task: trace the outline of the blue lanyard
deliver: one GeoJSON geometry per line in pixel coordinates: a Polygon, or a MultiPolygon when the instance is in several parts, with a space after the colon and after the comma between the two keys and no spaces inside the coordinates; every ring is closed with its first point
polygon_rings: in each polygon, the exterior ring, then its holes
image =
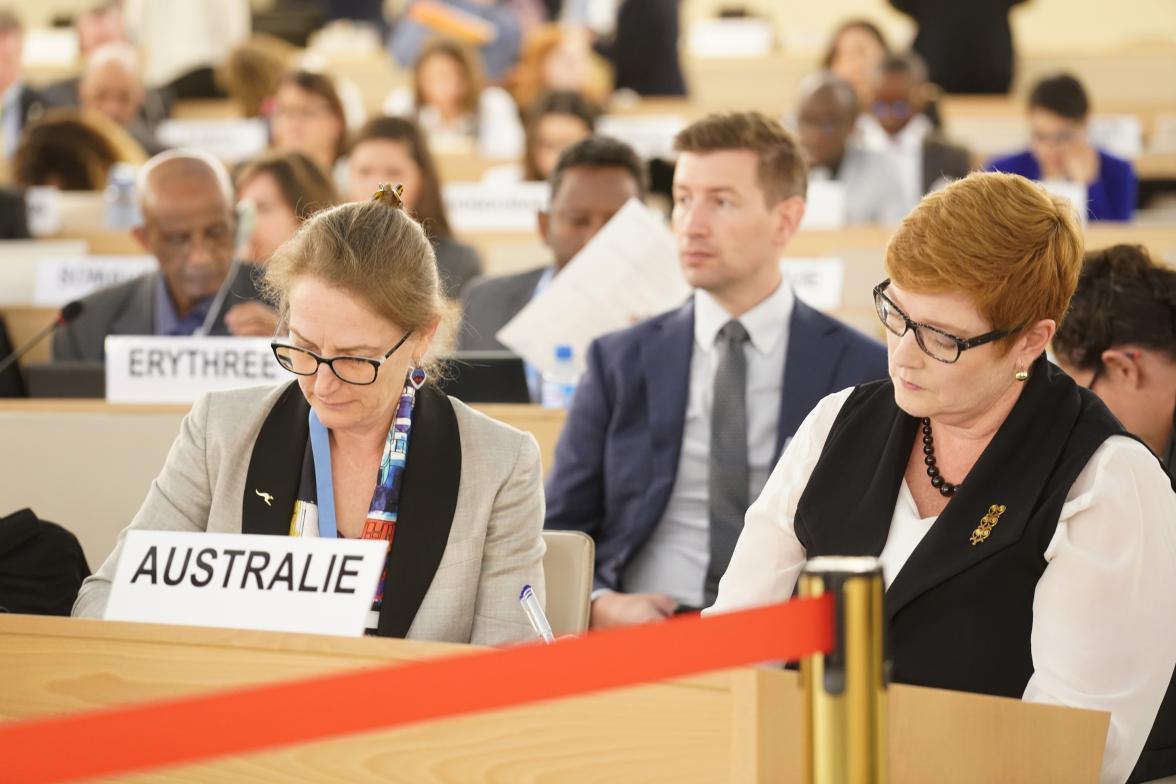
{"type": "Polygon", "coordinates": [[[328,430],[321,422],[312,408],[309,414],[309,432],[314,463],[318,514],[318,536],[324,538],[337,538],[337,532],[331,464],[331,455],[328,430]]]}

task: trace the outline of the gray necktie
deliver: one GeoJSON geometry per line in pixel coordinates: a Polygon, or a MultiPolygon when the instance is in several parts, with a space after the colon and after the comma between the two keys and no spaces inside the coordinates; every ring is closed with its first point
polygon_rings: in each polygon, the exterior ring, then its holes
{"type": "Polygon", "coordinates": [[[747,363],[744,346],[750,336],[737,320],[731,320],[720,330],[716,343],[718,360],[713,389],[708,472],[709,542],[709,560],[704,586],[704,607],[713,604],[717,593],[719,581],[726,569],[743,526],[744,516],[749,505],[748,429],[747,404],[747,363]]]}

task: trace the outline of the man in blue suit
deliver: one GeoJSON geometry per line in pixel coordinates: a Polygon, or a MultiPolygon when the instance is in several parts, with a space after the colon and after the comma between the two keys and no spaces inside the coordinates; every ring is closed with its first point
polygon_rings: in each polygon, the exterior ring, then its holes
{"type": "Polygon", "coordinates": [[[547,485],[547,528],[582,530],[596,539],[596,569],[592,611],[594,628],[660,620],[681,609],[708,607],[729,559],[748,504],[758,495],[786,443],[815,404],[828,393],[887,375],[884,346],[798,301],[782,278],[779,259],[804,214],[805,163],[793,139],[778,123],[758,113],[710,115],[683,130],[674,140],[680,154],[674,176],[673,224],[684,275],[696,292],[683,307],[595,341],[588,350],[587,367],[566,420],[547,485]]]}

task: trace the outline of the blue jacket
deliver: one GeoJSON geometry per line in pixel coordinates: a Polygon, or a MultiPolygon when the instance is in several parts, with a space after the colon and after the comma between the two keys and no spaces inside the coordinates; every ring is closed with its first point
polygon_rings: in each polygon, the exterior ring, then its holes
{"type": "MultiPolygon", "coordinates": [[[[587,532],[596,542],[595,587],[623,590],[620,580],[624,567],[650,537],[662,517],[675,482],[684,430],[694,338],[694,309],[692,301],[678,309],[598,339],[589,346],[586,373],[580,383],[559,440],[553,469],[547,480],[546,528],[587,532]]],[[[796,299],[790,322],[775,457],[818,401],[830,393],[887,375],[886,350],[878,343],[796,299]]]]}
{"type": "MultiPolygon", "coordinates": [[[[1100,149],[1098,153],[1099,159],[1099,178],[1087,186],[1087,204],[1088,218],[1093,221],[1127,221],[1131,219],[1137,200],[1137,187],[1136,176],[1130,162],[1115,157],[1100,149]]],[[[1020,175],[1032,180],[1041,180],[1041,168],[1031,152],[1026,152],[994,159],[987,164],[986,170],[1020,175]]]]}

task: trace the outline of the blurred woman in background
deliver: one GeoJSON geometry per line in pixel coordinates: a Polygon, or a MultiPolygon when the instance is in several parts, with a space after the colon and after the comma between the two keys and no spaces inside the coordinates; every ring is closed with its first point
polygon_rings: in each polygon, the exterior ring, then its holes
{"type": "Polygon", "coordinates": [[[11,163],[13,181],[18,187],[49,186],[68,191],[92,191],[105,189],[110,168],[116,163],[124,162],[139,166],[148,159],[142,147],[127,131],[105,116],[92,112],[53,110],[25,129],[11,163]]]}
{"type": "Polygon", "coordinates": [[[347,126],[343,104],[331,78],[323,74],[305,70],[294,70],[286,73],[278,81],[270,111],[272,147],[279,150],[292,150],[304,153],[324,172],[331,175],[345,145],[347,126]]]}
{"type": "Polygon", "coordinates": [[[873,85],[876,71],[891,50],[882,32],[874,23],[864,19],[853,19],[845,22],[834,32],[822,61],[823,67],[837,77],[851,84],[858,96],[859,105],[868,107],[873,99],[873,85]]]}
{"type": "Polygon", "coordinates": [[[254,211],[254,224],[242,254],[243,259],[262,264],[266,263],[278,247],[292,236],[300,225],[315,212],[339,204],[339,198],[331,181],[308,156],[296,151],[271,151],[242,166],[235,177],[239,201],[252,203],[254,211]]]}

